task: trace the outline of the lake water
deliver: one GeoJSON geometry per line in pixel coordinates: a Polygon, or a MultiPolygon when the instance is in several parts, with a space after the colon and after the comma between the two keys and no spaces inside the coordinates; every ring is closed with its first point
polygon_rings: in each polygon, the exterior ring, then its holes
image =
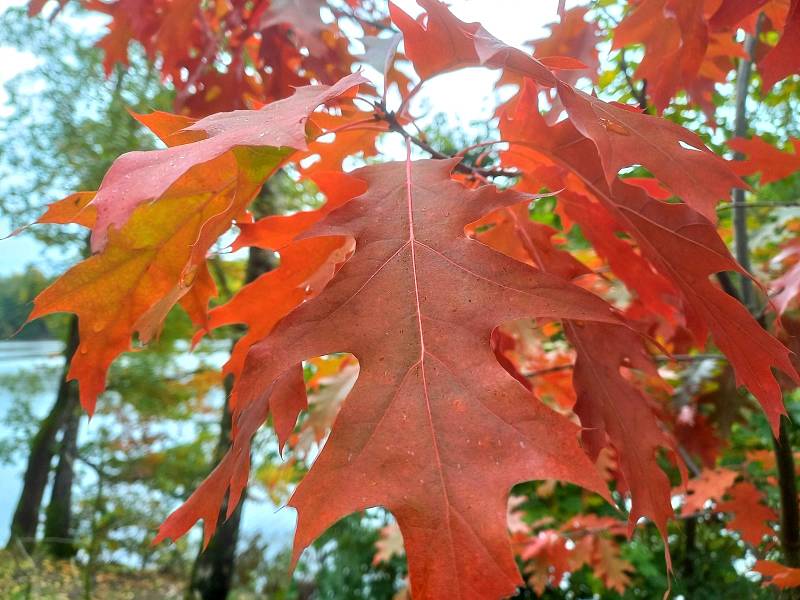
{"type": "MultiPolygon", "coordinates": [[[[62,346],[60,342],[50,341],[0,341],[0,375],[11,376],[32,370],[52,371],[54,375],[51,380],[45,382],[44,388],[30,399],[34,414],[39,418],[46,415],[54,402],[63,360],[61,353],[62,346]]],[[[258,533],[267,541],[271,552],[276,552],[290,544],[293,535],[296,519],[294,509],[276,507],[267,500],[258,502],[251,500],[245,504],[242,521],[243,537],[258,533]]],[[[11,520],[21,489],[21,482],[25,466],[24,457],[10,465],[0,464],[0,480],[2,484],[0,495],[0,548],[7,542],[11,520]]],[[[0,440],[10,433],[6,424],[6,417],[14,399],[6,386],[0,381],[0,440]]],[[[198,361],[188,351],[180,360],[181,366],[189,367],[198,361]]],[[[96,423],[83,421],[81,436],[91,435],[91,427],[96,423]]],[[[226,352],[212,354],[212,361],[221,365],[225,360],[226,352]]]]}

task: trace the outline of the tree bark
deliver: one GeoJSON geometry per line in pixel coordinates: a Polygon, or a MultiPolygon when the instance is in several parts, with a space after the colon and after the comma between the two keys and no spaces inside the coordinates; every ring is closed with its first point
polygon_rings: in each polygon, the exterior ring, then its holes
{"type": "MultiPolygon", "coordinates": [[[[200,550],[192,568],[189,597],[205,600],[221,600],[226,599],[232,586],[243,504],[246,494],[246,490],[239,504],[230,518],[226,519],[228,500],[227,496],[220,508],[219,517],[219,525],[208,546],[200,550]]],[[[220,436],[215,453],[215,464],[219,461],[230,446],[232,425],[231,413],[226,401],[222,415],[220,436]]],[[[226,398],[229,397],[233,381],[229,375],[225,380],[226,398]]]]}
{"type": "Polygon", "coordinates": [[[49,504],[46,510],[46,516],[44,532],[45,547],[50,555],[55,558],[66,559],[72,558],[77,550],[74,543],[72,527],[72,490],[74,479],[74,465],[78,450],[78,434],[83,410],[76,404],[67,417],[63,432],[58,461],[49,504]]]}
{"type": "Polygon", "coordinates": [[[798,507],[798,499],[794,457],[788,429],[788,419],[784,418],[781,421],[779,439],[773,438],[780,489],[781,505],[781,541],[786,565],[795,568],[800,567],[800,511],[798,507]]]}
{"type": "MultiPolygon", "coordinates": [[[[747,34],[744,44],[744,49],[748,57],[740,61],[737,71],[735,94],[734,137],[743,137],[747,134],[748,122],[746,105],[752,73],[753,56],[762,18],[759,15],[754,35],[747,34]]],[[[737,260],[746,271],[751,271],[749,240],[747,228],[747,222],[745,190],[741,188],[735,188],[732,195],[735,252],[737,260]]],[[[742,275],[740,279],[741,285],[741,300],[751,312],[757,313],[752,282],[747,275],[742,275]]],[[[735,160],[742,160],[746,157],[737,152],[733,155],[735,160]]]]}
{"type": "MultiPolygon", "coordinates": [[[[230,518],[226,519],[228,498],[227,497],[220,508],[217,531],[204,551],[201,547],[192,569],[188,598],[200,598],[204,600],[224,600],[230,592],[232,586],[235,567],[236,549],[238,541],[243,506],[247,494],[245,490],[239,503],[230,518]]],[[[244,283],[250,283],[276,266],[272,253],[259,248],[252,247],[249,251],[244,283]]],[[[231,445],[232,421],[230,410],[226,400],[220,423],[220,435],[215,453],[214,466],[220,461],[231,445]]],[[[269,188],[266,186],[251,210],[257,218],[272,213],[269,188]]],[[[229,399],[233,384],[233,377],[227,376],[224,383],[225,397],[229,399]]]]}
{"type": "Polygon", "coordinates": [[[32,440],[23,482],[23,488],[11,524],[8,548],[20,544],[29,553],[34,549],[36,542],[36,535],[44,492],[48,482],[52,460],[56,450],[56,436],[61,429],[68,414],[75,410],[79,403],[77,384],[75,381],[67,382],[66,377],[72,358],[78,344],[77,316],[70,317],[67,341],[64,350],[65,364],[55,403],[48,414],[41,422],[37,433],[32,440]]]}

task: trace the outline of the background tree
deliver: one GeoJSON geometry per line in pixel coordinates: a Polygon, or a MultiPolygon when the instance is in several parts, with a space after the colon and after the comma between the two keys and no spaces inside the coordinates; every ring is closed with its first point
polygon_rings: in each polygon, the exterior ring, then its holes
{"type": "MultiPolygon", "coordinates": [[[[97,186],[114,157],[125,147],[152,148],[152,137],[141,132],[127,116],[127,106],[144,110],[158,107],[168,98],[159,87],[156,73],[139,58],[128,70],[118,70],[114,79],[106,79],[102,71],[100,51],[81,35],[64,26],[26,19],[19,10],[9,10],[3,16],[3,43],[36,55],[43,63],[17,77],[6,86],[13,112],[2,124],[3,149],[0,153],[0,163],[4,172],[3,211],[17,226],[30,223],[45,203],[71,189],[90,189],[97,186]],[[43,120],[43,115],[59,115],[56,119],[43,120]]],[[[72,464],[80,416],[75,385],[65,382],[58,389],[56,402],[32,441],[25,481],[12,525],[11,545],[18,538],[29,551],[34,546],[42,501],[53,455],[59,453],[56,481],[47,514],[46,536],[52,539],[70,540],[70,491],[72,487],[72,464]],[[59,451],[55,440],[61,430],[64,434],[59,451]]],[[[85,244],[81,233],[51,229],[38,230],[34,235],[41,240],[61,248],[66,256],[81,256],[85,244]]],[[[72,318],[65,334],[65,375],[76,346],[76,320],[72,318]]],[[[56,553],[72,551],[57,542],[53,547],[56,553]]]]}

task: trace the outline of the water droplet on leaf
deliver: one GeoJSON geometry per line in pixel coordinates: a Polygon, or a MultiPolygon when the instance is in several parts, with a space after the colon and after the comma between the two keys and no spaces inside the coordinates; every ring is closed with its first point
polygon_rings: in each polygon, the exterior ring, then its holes
{"type": "Polygon", "coordinates": [[[192,265],[185,269],[182,275],[180,280],[180,284],[184,287],[188,287],[192,285],[196,277],[198,269],[198,265],[192,265]]]}
{"type": "Polygon", "coordinates": [[[614,121],[605,118],[601,118],[600,122],[606,130],[618,134],[627,136],[631,134],[628,128],[614,121]]]}

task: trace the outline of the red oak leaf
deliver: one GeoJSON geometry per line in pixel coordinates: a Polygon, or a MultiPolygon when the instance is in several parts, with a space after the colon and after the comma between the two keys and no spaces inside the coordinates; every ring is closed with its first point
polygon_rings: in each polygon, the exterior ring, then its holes
{"type": "Polygon", "coordinates": [[[738,531],[744,541],[756,547],[760,545],[764,537],[774,535],[774,531],[767,522],[779,520],[776,512],[765,504],[764,494],[754,485],[747,481],[741,481],[733,486],[729,491],[730,498],[723,502],[718,503],[716,509],[720,512],[733,513],[733,518],[728,521],[726,527],[738,531]]]}
{"type": "Polygon", "coordinates": [[[399,528],[396,524],[391,524],[381,528],[379,538],[375,544],[376,551],[373,557],[372,564],[375,565],[385,562],[389,562],[394,556],[403,556],[405,552],[403,544],[403,538],[399,528]]]}
{"type": "Polygon", "coordinates": [[[572,553],[567,547],[567,539],[554,530],[544,530],[527,540],[520,552],[520,559],[527,563],[526,568],[528,572],[527,581],[540,596],[548,585],[558,586],[561,582],[565,573],[569,572],[574,566],[572,553]]]}
{"type": "Polygon", "coordinates": [[[517,101],[514,118],[503,125],[504,135],[519,140],[527,140],[531,147],[537,150],[544,164],[556,164],[570,174],[563,179],[563,187],[584,197],[587,204],[594,198],[603,209],[612,213],[623,230],[633,237],[650,263],[680,291],[689,326],[700,343],[704,343],[709,330],[718,346],[729,359],[735,371],[738,384],[747,386],[760,402],[773,429],[777,431],[779,419],[784,412],[781,390],[772,372],[774,366],[796,380],[800,379],[790,360],[788,349],[770,335],[754,320],[745,307],[711,282],[708,278],[721,271],[742,271],[710,222],[686,205],[665,203],[651,198],[640,188],[627,185],[617,178],[607,185],[597,147],[567,120],[548,128],[535,107],[535,95],[526,95],[517,101]]]}
{"type": "MultiPolygon", "coordinates": [[[[651,518],[665,537],[667,520],[672,515],[669,480],[658,464],[657,455],[660,448],[674,451],[674,444],[661,428],[655,414],[643,393],[620,373],[622,367],[635,368],[657,378],[656,372],[638,334],[622,326],[564,320],[563,325],[567,338],[575,349],[576,359],[573,371],[573,384],[578,398],[574,408],[581,421],[584,443],[592,458],[597,459],[601,451],[610,444],[616,451],[626,487],[631,491],[632,505],[629,521],[631,530],[642,515],[651,518]]],[[[550,240],[554,232],[551,228],[530,220],[525,203],[498,212],[506,218],[487,232],[490,236],[482,235],[478,238],[490,244],[495,240],[517,239],[529,261],[543,271],[556,274],[567,279],[586,274],[588,270],[569,253],[555,249],[550,240]]]]}
{"type": "Polygon", "coordinates": [[[656,371],[638,335],[620,326],[565,321],[565,334],[575,348],[576,358],[573,380],[578,399],[574,409],[582,422],[584,443],[596,460],[604,448],[612,446],[618,458],[618,468],[624,479],[625,488],[630,491],[632,504],[629,516],[629,532],[633,529],[641,516],[651,518],[665,539],[667,521],[673,513],[670,501],[670,482],[657,460],[661,448],[676,456],[675,443],[660,425],[656,412],[645,394],[620,372],[623,367],[634,368],[657,378],[656,371]]]}
{"type": "Polygon", "coordinates": [[[640,164],[647,168],[676,195],[713,221],[716,217],[715,207],[720,200],[729,196],[731,188],[746,186],[730,169],[723,160],[708,149],[697,135],[669,121],[644,114],[632,107],[606,102],[577,90],[549,73],[549,78],[540,73],[541,63],[495,38],[474,24],[463,24],[437,0],[418,0],[428,11],[429,26],[427,30],[395,7],[393,15],[404,34],[407,53],[423,78],[441,70],[472,65],[483,65],[500,68],[528,77],[546,87],[556,87],[558,95],[575,127],[596,144],[608,184],[616,178],[621,168],[640,164]],[[458,56],[458,62],[435,68],[430,67],[431,56],[437,52],[446,57],[458,56]],[[458,52],[441,54],[442,45],[458,45],[458,52]]]}
{"type": "Polygon", "coordinates": [[[567,75],[562,75],[563,80],[573,83],[581,76],[596,79],[600,64],[596,46],[600,40],[600,32],[595,22],[584,20],[588,11],[587,7],[573,7],[563,15],[560,22],[550,26],[550,33],[547,37],[528,42],[534,46],[536,58],[566,56],[577,58],[584,65],[585,71],[573,75],[571,80],[567,75]]]}
{"type": "MultiPolygon", "coordinates": [[[[238,148],[248,148],[258,156],[258,174],[262,180],[272,173],[294,150],[304,150],[306,146],[305,124],[310,114],[319,106],[340,96],[366,80],[359,73],[342,78],[335,86],[308,86],[298,89],[293,97],[269,104],[260,110],[243,110],[216,114],[192,123],[184,130],[204,133],[204,139],[191,143],[148,152],[131,152],[117,159],[107,173],[92,204],[96,207],[98,215],[97,224],[92,233],[92,247],[95,252],[101,250],[105,245],[110,227],[121,227],[138,205],[159,198],[183,176],[190,175],[191,170],[238,148]]],[[[246,155],[237,158],[244,163],[250,162],[246,155]]]]}
{"type": "Polygon", "coordinates": [[[632,564],[621,557],[619,544],[607,537],[597,536],[595,542],[595,550],[592,556],[592,565],[596,576],[602,581],[606,588],[615,590],[622,595],[630,584],[630,574],[634,569],[632,564]]]}
{"type": "MultiPolygon", "coordinates": [[[[207,250],[245,210],[263,182],[295,148],[305,147],[304,122],[316,107],[350,90],[364,80],[358,73],[344,79],[336,86],[311,86],[299,89],[295,96],[257,111],[234,111],[195,122],[183,131],[200,131],[210,137],[191,143],[184,143],[161,150],[125,154],[112,165],[95,197],[75,215],[77,221],[96,211],[92,232],[95,254],[66,273],[37,297],[30,319],[56,312],[78,313],[81,344],[71,363],[68,377],[79,381],[81,402],[90,413],[100,392],[104,390],[107,369],[118,355],[130,349],[134,331],[145,344],[157,334],[170,308],[180,301],[198,326],[206,327],[207,302],[216,291],[205,262],[207,250]]],[[[175,129],[186,120],[161,116],[152,120],[165,138],[176,143],[187,141],[175,129]]]]}
{"type": "Polygon", "coordinates": [[[635,109],[618,104],[610,104],[560,83],[559,95],[576,129],[595,143],[607,183],[611,184],[621,168],[638,164],[645,167],[677,196],[713,222],[717,221],[715,207],[720,200],[729,197],[732,187],[747,187],[731,170],[726,162],[708,149],[697,135],[669,121],[644,114],[635,109]]]}
{"type": "Polygon", "coordinates": [[[752,569],[760,574],[764,577],[763,586],[773,585],[781,589],[795,588],[800,586],[800,569],[788,567],[774,561],[766,560],[758,560],[752,569]]]}
{"type": "Polygon", "coordinates": [[[416,71],[424,80],[446,71],[470,66],[483,65],[488,67],[509,69],[529,77],[542,86],[549,87],[555,86],[557,79],[543,63],[521,51],[505,44],[493,36],[478,23],[465,23],[456,18],[440,0],[417,0],[418,4],[427,10],[427,23],[424,27],[390,2],[390,12],[393,21],[403,33],[405,53],[414,65],[416,71]]]}
{"type": "MultiPolygon", "coordinates": [[[[682,505],[682,514],[689,515],[701,511],[705,506],[706,502],[711,501],[719,502],[731,487],[738,476],[737,472],[724,468],[716,469],[705,469],[696,477],[689,480],[686,487],[686,496],[682,505]]],[[[676,490],[677,494],[681,490],[676,490]]]]}
{"type": "Polygon", "coordinates": [[[640,43],[645,45],[645,54],[636,71],[637,78],[647,80],[649,92],[658,111],[663,110],[679,89],[688,87],[698,73],[706,51],[709,39],[708,26],[704,17],[704,3],[691,0],[644,0],[615,28],[613,47],[618,48],[640,43]]]}
{"type": "Polygon", "coordinates": [[[760,184],[765,185],[786,178],[800,170],[800,139],[791,139],[795,151],[792,153],[780,150],[760,137],[756,136],[750,139],[736,138],[729,141],[728,145],[737,152],[747,156],[746,160],[732,162],[731,166],[738,175],[750,175],[761,172],[760,184]]]}
{"type": "Polygon", "coordinates": [[[800,294],[800,240],[795,239],[785,245],[781,251],[774,257],[773,262],[780,264],[784,262],[790,264],[781,276],[772,281],[769,288],[775,292],[772,299],[779,315],[783,314],[800,294]]]}
{"type": "MultiPolygon", "coordinates": [[[[609,323],[620,322],[606,302],[556,276],[540,273],[465,236],[464,227],[487,211],[521,202],[523,195],[490,187],[468,190],[448,177],[456,161],[425,161],[370,166],[355,173],[368,182],[368,192],[331,213],[305,236],[351,236],[358,249],[320,296],[300,306],[251,350],[238,389],[238,412],[265,406],[277,380],[305,358],[341,351],[353,352],[361,364],[359,379],[342,407],[328,441],[289,503],[299,510],[294,556],[343,515],[371,506],[382,505],[395,515],[404,537],[415,598],[486,598],[511,594],[520,581],[506,532],[506,496],[513,483],[533,479],[561,479],[603,492],[602,479],[578,444],[578,427],[531,397],[496,361],[490,343],[491,331],[503,322],[524,317],[562,318],[609,323]]],[[[163,526],[159,537],[181,535],[200,515],[194,505],[176,511],[163,526]]],[[[224,473],[205,483],[196,494],[225,485],[224,473]]]]}
{"type": "Polygon", "coordinates": [[[790,75],[800,72],[800,0],[792,0],[784,29],[778,42],[757,64],[762,77],[763,86],[765,92],[771,89],[777,82],[790,75]]]}
{"type": "MultiPolygon", "coordinates": [[[[107,369],[118,355],[130,349],[132,333],[138,332],[141,341],[146,342],[157,334],[165,316],[171,307],[190,293],[185,305],[198,325],[203,324],[206,302],[215,291],[205,263],[205,252],[228,227],[232,218],[244,208],[234,200],[247,203],[259,188],[245,175],[232,184],[226,173],[237,172],[236,166],[221,157],[209,170],[174,186],[168,196],[139,207],[119,230],[112,229],[103,250],[71,268],[37,297],[30,319],[57,312],[77,313],[81,343],[70,364],[69,379],[78,379],[82,405],[91,413],[98,395],[104,390],[107,369]]],[[[94,205],[89,203],[78,216],[80,220],[94,205]]]]}

